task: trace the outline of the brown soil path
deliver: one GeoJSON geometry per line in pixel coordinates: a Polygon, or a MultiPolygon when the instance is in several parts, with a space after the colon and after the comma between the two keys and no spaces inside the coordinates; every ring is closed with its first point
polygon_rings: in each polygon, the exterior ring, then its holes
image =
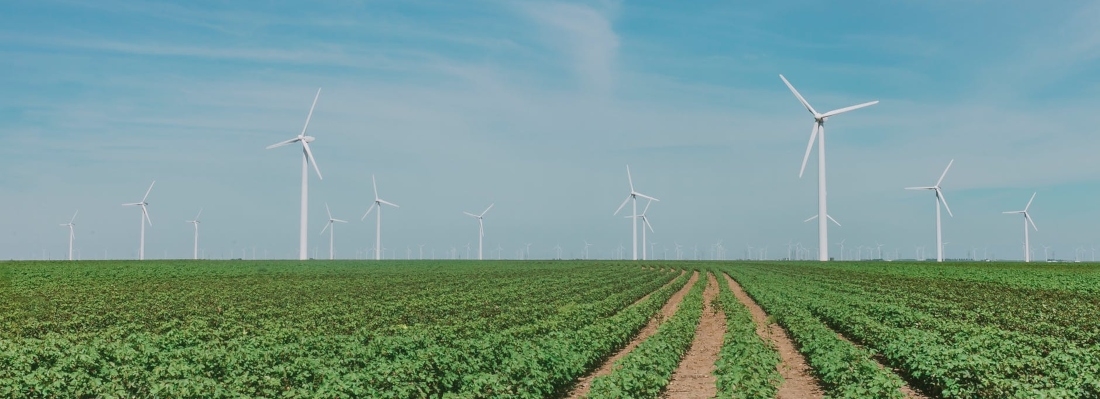
{"type": "Polygon", "coordinates": [[[593,378],[609,374],[612,370],[614,363],[625,356],[642,342],[655,333],[659,325],[674,314],[683,298],[700,276],[698,272],[693,272],[692,276],[681,290],[672,295],[656,316],[650,319],[646,326],[641,329],[631,342],[622,349],[606,360],[594,371],[582,377],[578,380],[568,398],[582,398],[588,394],[593,378]]]}
{"type": "Polygon", "coordinates": [[[716,378],[713,373],[726,330],[726,319],[725,314],[711,304],[719,294],[718,281],[712,273],[707,274],[707,284],[703,293],[704,308],[691,346],[674,373],[663,397],[668,398],[714,398],[717,394],[716,378]]]}
{"type": "Polygon", "coordinates": [[[730,288],[739,301],[748,308],[756,325],[756,333],[767,342],[771,342],[777,349],[781,359],[778,369],[783,381],[778,390],[776,399],[820,398],[824,396],[820,383],[814,376],[804,357],[797,350],[792,341],[784,329],[777,324],[768,322],[768,315],[744,291],[736,281],[724,274],[730,288]]]}

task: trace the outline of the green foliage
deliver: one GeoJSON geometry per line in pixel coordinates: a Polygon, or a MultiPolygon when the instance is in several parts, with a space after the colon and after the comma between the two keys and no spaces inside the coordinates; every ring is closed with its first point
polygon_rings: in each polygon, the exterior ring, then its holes
{"type": "Polygon", "coordinates": [[[704,271],[683,299],[674,315],[659,326],[656,333],[648,338],[615,364],[611,373],[605,376],[595,378],[592,382],[588,397],[593,398],[657,398],[668,384],[681,359],[690,347],[703,309],[703,293],[707,280],[704,271]]]}
{"type": "Polygon", "coordinates": [[[719,278],[720,292],[716,302],[726,317],[726,332],[716,365],[715,376],[720,396],[741,399],[767,399],[775,397],[782,379],[777,369],[780,359],[777,351],[756,334],[756,326],[748,309],[737,300],[724,277],[719,278]]]}

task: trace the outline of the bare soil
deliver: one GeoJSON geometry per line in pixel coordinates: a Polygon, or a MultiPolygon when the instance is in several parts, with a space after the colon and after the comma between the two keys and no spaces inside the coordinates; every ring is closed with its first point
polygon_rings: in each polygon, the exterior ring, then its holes
{"type": "Polygon", "coordinates": [[[576,383],[573,390],[567,397],[572,398],[582,398],[588,393],[593,379],[610,373],[615,362],[624,357],[646,339],[655,333],[660,324],[673,315],[684,297],[699,277],[698,272],[693,272],[692,276],[681,290],[672,295],[656,316],[650,319],[646,326],[642,328],[630,343],[606,360],[594,371],[580,378],[576,383]]]}
{"type": "Polygon", "coordinates": [[[737,282],[728,276],[724,275],[732,291],[739,301],[748,308],[756,325],[756,332],[764,340],[771,343],[777,350],[780,356],[780,363],[777,367],[783,381],[778,390],[776,399],[821,398],[825,395],[820,383],[813,375],[811,370],[802,354],[798,351],[786,331],[777,324],[769,322],[767,314],[744,291],[737,282]]]}
{"type": "Polygon", "coordinates": [[[704,307],[691,347],[673,374],[670,382],[663,396],[667,398],[714,398],[717,394],[716,379],[713,373],[726,330],[726,321],[725,314],[711,305],[719,293],[718,281],[713,274],[708,273],[707,284],[703,293],[704,307]]]}

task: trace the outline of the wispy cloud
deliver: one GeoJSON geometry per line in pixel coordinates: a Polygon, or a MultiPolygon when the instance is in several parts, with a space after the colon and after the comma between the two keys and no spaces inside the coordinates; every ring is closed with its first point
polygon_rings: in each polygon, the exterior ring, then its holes
{"type": "Polygon", "coordinates": [[[520,9],[529,17],[539,24],[545,31],[543,38],[572,59],[571,67],[584,83],[600,90],[607,90],[615,84],[615,63],[620,40],[613,27],[611,19],[602,11],[590,6],[561,2],[531,2],[521,3],[520,9]]]}

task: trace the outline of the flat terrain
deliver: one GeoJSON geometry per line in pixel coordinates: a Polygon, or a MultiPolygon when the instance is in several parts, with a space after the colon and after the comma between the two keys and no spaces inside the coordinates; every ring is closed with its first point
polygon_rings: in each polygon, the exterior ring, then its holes
{"type": "Polygon", "coordinates": [[[1100,397],[1100,266],[1083,264],[876,262],[472,261],[91,261],[83,262],[0,262],[0,397],[92,397],[115,396],[202,397],[276,396],[421,397],[451,393],[466,397],[706,397],[774,397],[809,396],[998,398],[1007,397],[1100,397]],[[600,389],[587,394],[588,381],[598,376],[600,389]]]}

